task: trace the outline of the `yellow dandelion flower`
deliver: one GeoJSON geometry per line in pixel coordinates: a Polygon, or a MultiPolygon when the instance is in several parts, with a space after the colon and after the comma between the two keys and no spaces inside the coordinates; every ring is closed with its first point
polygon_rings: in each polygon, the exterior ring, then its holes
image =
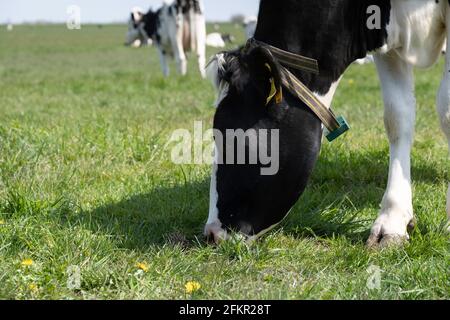
{"type": "Polygon", "coordinates": [[[191,294],[199,290],[200,290],[201,286],[200,283],[194,281],[190,281],[185,284],[185,289],[187,294],[191,294]]]}
{"type": "Polygon", "coordinates": [[[21,264],[22,266],[27,267],[33,265],[33,260],[31,259],[26,259],[22,261],[21,264]]]}
{"type": "Polygon", "coordinates": [[[0,219],[0,225],[4,225],[5,223],[5,221],[0,219]]]}
{"type": "Polygon", "coordinates": [[[149,268],[147,264],[145,263],[137,263],[137,268],[145,272],[148,272],[149,270],[149,268]]]}
{"type": "Polygon", "coordinates": [[[352,79],[351,78],[348,82],[349,85],[354,85],[355,83],[356,82],[352,79]]]}
{"type": "Polygon", "coordinates": [[[32,283],[28,285],[28,289],[31,291],[36,292],[38,290],[38,286],[36,284],[32,283]]]}

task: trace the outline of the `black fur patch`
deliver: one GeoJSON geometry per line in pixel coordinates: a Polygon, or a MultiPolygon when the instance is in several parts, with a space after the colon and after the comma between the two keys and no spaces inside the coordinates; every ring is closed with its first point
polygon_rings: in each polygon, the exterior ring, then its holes
{"type": "Polygon", "coordinates": [[[357,59],[365,57],[368,52],[379,48],[385,44],[387,37],[386,25],[390,22],[390,0],[331,0],[309,1],[284,1],[262,0],[260,6],[259,21],[255,35],[255,38],[285,50],[319,60],[320,75],[318,76],[293,70],[294,74],[312,90],[323,94],[327,92],[332,83],[339,79],[349,65],[357,59]],[[381,30],[368,30],[367,25],[367,8],[372,5],[377,5],[381,10],[381,30]]]}
{"type": "Polygon", "coordinates": [[[160,9],[156,12],[149,10],[147,14],[145,14],[143,18],[144,28],[149,38],[152,38],[156,36],[156,41],[159,42],[158,35],[158,31],[160,24],[160,17],[161,9],[160,9]]]}

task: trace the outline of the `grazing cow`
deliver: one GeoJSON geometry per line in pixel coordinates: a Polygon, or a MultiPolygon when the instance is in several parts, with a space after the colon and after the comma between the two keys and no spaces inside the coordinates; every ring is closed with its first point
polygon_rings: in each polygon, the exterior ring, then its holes
{"type": "Polygon", "coordinates": [[[212,33],[207,35],[206,40],[206,45],[210,47],[217,48],[224,48],[226,45],[224,39],[223,39],[221,34],[216,32],[217,33],[212,33]]]}
{"type": "Polygon", "coordinates": [[[229,34],[221,34],[216,32],[214,33],[208,34],[206,38],[206,45],[210,47],[219,48],[224,48],[226,45],[226,43],[233,43],[235,40],[234,36],[233,36],[229,34]]]}
{"type": "Polygon", "coordinates": [[[165,1],[162,7],[155,12],[151,10],[142,16],[138,14],[137,16],[132,13],[130,23],[132,29],[127,36],[127,44],[130,44],[141,37],[145,39],[152,39],[158,48],[162,69],[165,76],[169,75],[168,57],[175,58],[178,68],[179,73],[183,75],[187,74],[187,65],[186,52],[192,52],[196,54],[201,75],[205,78],[205,57],[206,35],[206,25],[202,0],[177,0],[175,1],[165,1]]]}
{"type": "MultiPolygon", "coordinates": [[[[430,67],[438,60],[444,40],[450,37],[450,0],[284,0],[261,0],[255,40],[298,55],[317,59],[320,74],[303,71],[284,65],[299,80],[325,105],[329,107],[338,84],[347,67],[357,59],[365,57],[368,52],[373,52],[383,92],[385,107],[385,123],[390,145],[390,162],[388,184],[382,201],[379,215],[372,227],[368,245],[381,246],[397,243],[409,238],[408,229],[414,223],[410,168],[410,156],[413,140],[416,103],[414,93],[413,67],[430,67]]],[[[282,84],[279,61],[266,46],[259,45],[253,41],[242,49],[218,54],[209,64],[208,73],[219,92],[213,127],[226,139],[216,141],[216,152],[211,181],[209,218],[205,227],[205,235],[219,241],[228,237],[230,229],[254,238],[281,222],[304,191],[319,154],[323,128],[318,116],[282,84]],[[261,175],[262,159],[256,164],[237,165],[229,162],[221,162],[230,152],[227,147],[236,143],[233,136],[227,137],[225,132],[231,129],[253,130],[279,129],[279,171],[274,175],[261,175]]],[[[447,56],[442,81],[437,98],[437,108],[443,130],[450,142],[450,56],[447,56]]],[[[450,219],[450,185],[446,210],[450,219]]],[[[253,142],[245,140],[246,151],[251,151],[253,142]]]]}

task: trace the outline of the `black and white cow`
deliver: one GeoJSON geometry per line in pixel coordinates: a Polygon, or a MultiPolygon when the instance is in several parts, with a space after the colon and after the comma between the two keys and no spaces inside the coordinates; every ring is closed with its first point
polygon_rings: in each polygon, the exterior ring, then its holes
{"type": "Polygon", "coordinates": [[[210,47],[217,48],[223,48],[225,47],[227,43],[232,43],[235,41],[235,37],[229,34],[223,34],[216,32],[207,35],[206,40],[206,45],[210,47]]]}
{"type": "Polygon", "coordinates": [[[202,77],[205,77],[206,25],[202,0],[182,0],[170,1],[166,0],[161,8],[155,12],[151,10],[147,13],[141,16],[132,12],[129,25],[135,27],[128,32],[126,43],[130,45],[138,39],[143,38],[144,42],[148,39],[152,39],[158,48],[162,69],[165,76],[169,75],[168,57],[173,57],[177,64],[179,73],[183,75],[187,74],[187,63],[186,52],[192,52],[197,56],[199,68],[202,77]]]}
{"type": "MultiPolygon", "coordinates": [[[[413,140],[416,109],[413,73],[413,67],[427,68],[438,60],[444,42],[450,35],[446,28],[450,26],[450,0],[261,0],[255,39],[287,51],[319,60],[320,75],[289,68],[326,106],[330,106],[340,80],[348,66],[357,59],[365,57],[368,52],[374,52],[385,103],[385,123],[390,145],[390,163],[388,183],[378,217],[373,225],[368,242],[369,246],[388,245],[409,238],[408,231],[414,220],[412,201],[410,156],[413,140]],[[378,27],[369,27],[375,11],[378,27]]],[[[219,54],[211,62],[207,71],[219,92],[213,127],[225,135],[226,129],[279,129],[279,170],[276,175],[264,176],[260,174],[260,165],[241,165],[214,163],[211,182],[209,218],[205,227],[205,235],[217,240],[226,239],[230,229],[254,238],[270,229],[284,218],[302,194],[318,157],[322,139],[322,123],[304,104],[285,89],[281,102],[274,98],[266,105],[273,88],[280,85],[279,64],[268,51],[260,46],[255,45],[248,48],[219,54]]],[[[450,56],[447,56],[442,81],[437,98],[437,107],[443,130],[450,142],[450,56]]],[[[226,153],[225,145],[235,142],[226,140],[222,143],[216,141],[216,148],[226,153]]],[[[450,185],[446,210],[450,219],[450,185]]]]}

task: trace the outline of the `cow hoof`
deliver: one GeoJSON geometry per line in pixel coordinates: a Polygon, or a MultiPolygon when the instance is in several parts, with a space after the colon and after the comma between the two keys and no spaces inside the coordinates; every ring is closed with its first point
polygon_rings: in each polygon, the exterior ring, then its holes
{"type": "Polygon", "coordinates": [[[407,229],[408,233],[412,233],[414,230],[416,226],[417,222],[416,218],[414,217],[409,223],[407,227],[407,229]]]}
{"type": "Polygon", "coordinates": [[[407,243],[408,243],[409,237],[409,236],[389,235],[384,235],[379,243],[379,248],[383,249],[386,248],[390,248],[401,247],[407,243]]]}
{"type": "Polygon", "coordinates": [[[401,247],[407,243],[409,239],[409,236],[397,235],[392,235],[386,234],[388,235],[382,235],[381,237],[372,235],[368,240],[367,243],[367,247],[370,249],[381,249],[390,248],[401,247]]]}
{"type": "Polygon", "coordinates": [[[409,223],[405,225],[400,220],[393,218],[388,214],[381,214],[374,224],[372,228],[370,237],[367,241],[367,248],[379,248],[381,249],[389,247],[398,247],[403,245],[408,242],[409,238],[408,232],[410,232],[414,229],[416,222],[415,218],[411,219],[409,223]]]}
{"type": "Polygon", "coordinates": [[[206,238],[207,242],[214,244],[218,244],[223,241],[227,240],[229,236],[228,235],[227,231],[221,228],[221,227],[222,226],[217,223],[211,223],[213,224],[208,224],[205,226],[204,235],[206,238]]]}

